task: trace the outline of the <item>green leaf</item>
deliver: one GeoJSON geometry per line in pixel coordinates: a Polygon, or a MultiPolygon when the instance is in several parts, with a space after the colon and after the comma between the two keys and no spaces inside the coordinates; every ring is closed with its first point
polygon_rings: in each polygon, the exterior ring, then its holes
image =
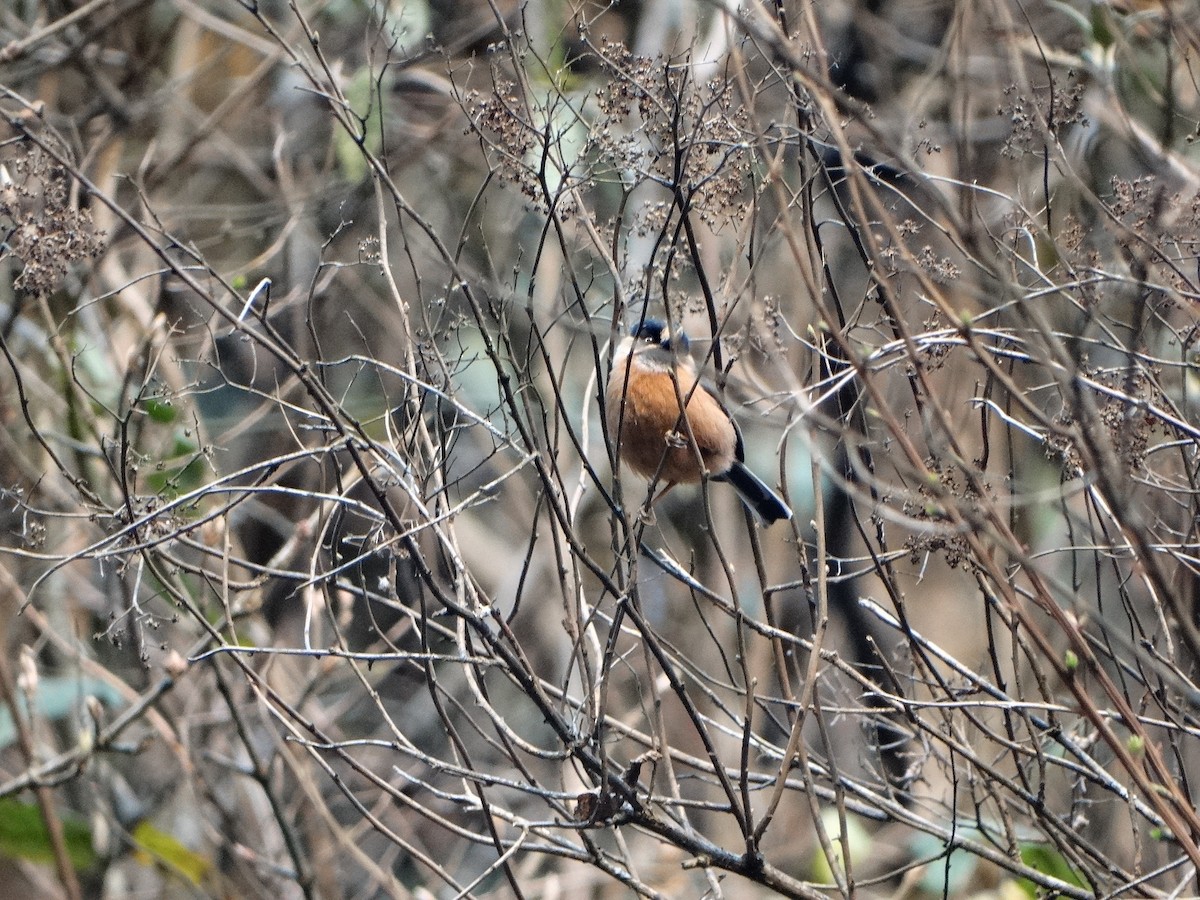
{"type": "Polygon", "coordinates": [[[341,127],[335,129],[333,139],[335,153],[340,167],[347,180],[357,183],[365,179],[368,172],[368,165],[363,152],[377,155],[382,147],[380,100],[377,91],[377,73],[370,67],[363,67],[351,80],[345,90],[346,99],[354,115],[355,127],[362,127],[361,141],[341,127]]]}
{"type": "Polygon", "coordinates": [[[134,829],[131,835],[137,849],[135,856],[145,865],[161,864],[176,872],[194,885],[199,886],[210,868],[210,863],[208,859],[186,847],[174,837],[143,820],[134,829]]]}
{"type": "MultiPolygon", "coordinates": [[[[1062,855],[1058,851],[1047,845],[1030,843],[1021,845],[1020,852],[1022,862],[1036,870],[1073,886],[1082,888],[1086,886],[1062,855]]],[[[1035,887],[1023,879],[1021,883],[1029,891],[1035,887]]]]}
{"type": "Polygon", "coordinates": [[[172,499],[182,493],[197,488],[202,483],[205,469],[203,459],[196,442],[180,430],[174,437],[173,445],[167,458],[173,460],[190,457],[185,464],[172,466],[164,460],[159,462],[157,470],[146,473],[146,486],[155,493],[172,499]]]}
{"type": "MultiPolygon", "coordinates": [[[[52,863],[54,859],[53,848],[38,805],[24,803],[11,799],[2,799],[0,803],[0,855],[43,863],[52,863]]],[[[63,829],[67,852],[75,870],[84,870],[93,866],[97,860],[89,827],[85,820],[72,813],[59,811],[59,816],[63,829]]]]}
{"type": "Polygon", "coordinates": [[[1107,3],[1093,2],[1091,9],[1091,35],[1094,42],[1103,48],[1107,48],[1116,43],[1116,36],[1111,17],[1111,13],[1107,3]]]}
{"type": "Polygon", "coordinates": [[[156,398],[150,397],[143,400],[143,408],[149,417],[154,421],[161,424],[170,424],[176,419],[178,414],[175,407],[156,398]]]}
{"type": "MultiPolygon", "coordinates": [[[[852,863],[869,858],[873,849],[873,839],[862,824],[855,816],[846,815],[846,836],[849,847],[849,857],[852,863]]],[[[836,863],[843,872],[845,868],[845,850],[841,838],[840,820],[836,809],[825,809],[821,815],[822,822],[832,842],[836,863]]],[[[809,863],[809,877],[817,884],[832,885],[837,882],[830,861],[819,845],[814,850],[809,863]]]]}

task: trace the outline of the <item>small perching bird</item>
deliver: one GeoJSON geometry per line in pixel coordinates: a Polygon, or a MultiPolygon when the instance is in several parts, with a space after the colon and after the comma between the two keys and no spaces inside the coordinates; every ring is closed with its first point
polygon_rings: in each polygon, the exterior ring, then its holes
{"type": "Polygon", "coordinates": [[[742,435],[733,419],[715,395],[700,382],[688,353],[688,339],[682,332],[673,338],[664,322],[646,318],[617,346],[606,394],[607,425],[618,444],[619,456],[637,474],[650,480],[657,476],[664,484],[654,503],[676,485],[698,483],[705,477],[732,484],[744,503],[766,524],[792,517],[792,511],[765,483],[745,467],[742,435]]]}

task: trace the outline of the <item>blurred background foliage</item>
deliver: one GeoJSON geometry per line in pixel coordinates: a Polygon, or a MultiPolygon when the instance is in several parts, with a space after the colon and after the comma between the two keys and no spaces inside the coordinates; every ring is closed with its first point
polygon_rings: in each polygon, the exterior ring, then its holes
{"type": "Polygon", "coordinates": [[[1192,896],[1199,890],[1197,655],[1200,651],[1197,328],[1200,9],[1195,2],[844,0],[817,4],[668,0],[295,0],[14,0],[0,9],[0,881],[14,897],[1192,896]],[[619,471],[601,402],[615,341],[645,315],[664,317],[691,336],[694,354],[743,426],[748,464],[790,499],[796,519],[762,530],[722,485],[676,491],[651,509],[654,487],[619,471]]]}

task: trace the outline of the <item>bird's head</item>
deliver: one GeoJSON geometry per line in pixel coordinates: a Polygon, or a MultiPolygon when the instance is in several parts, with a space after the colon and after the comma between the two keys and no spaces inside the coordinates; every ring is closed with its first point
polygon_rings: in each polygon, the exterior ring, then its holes
{"type": "Polygon", "coordinates": [[[634,325],[630,333],[633,340],[633,352],[645,349],[656,348],[669,352],[674,351],[685,355],[689,348],[689,342],[686,334],[681,331],[673,334],[665,322],[655,318],[647,318],[634,325]]]}
{"type": "Polygon", "coordinates": [[[617,347],[614,356],[614,364],[627,359],[642,367],[658,371],[672,370],[686,361],[689,346],[687,336],[681,331],[673,335],[665,321],[653,318],[646,318],[633,326],[628,336],[623,339],[617,347]]]}

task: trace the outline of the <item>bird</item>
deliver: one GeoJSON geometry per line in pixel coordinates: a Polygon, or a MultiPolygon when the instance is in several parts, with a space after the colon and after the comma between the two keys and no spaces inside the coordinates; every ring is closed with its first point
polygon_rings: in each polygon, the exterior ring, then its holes
{"type": "Polygon", "coordinates": [[[653,505],[677,484],[697,484],[705,477],[733,485],[743,503],[766,525],[793,517],[790,507],[769,487],[744,465],[744,443],[738,426],[716,395],[701,383],[688,353],[689,343],[685,332],[674,336],[664,321],[645,317],[617,346],[606,392],[607,425],[617,444],[619,456],[634,473],[648,479],[659,478],[665,486],[652,501],[653,505]]]}

